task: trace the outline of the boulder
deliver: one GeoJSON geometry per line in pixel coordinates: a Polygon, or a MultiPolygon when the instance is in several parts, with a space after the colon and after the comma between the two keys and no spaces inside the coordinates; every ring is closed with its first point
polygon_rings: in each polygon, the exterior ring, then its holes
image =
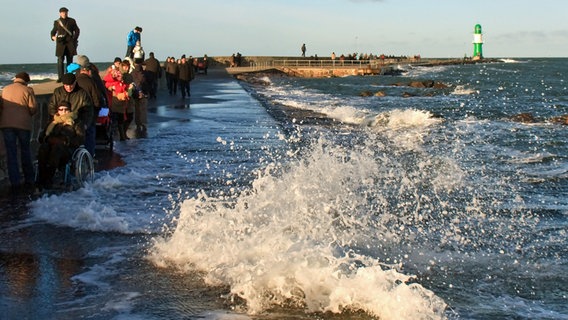
{"type": "Polygon", "coordinates": [[[522,113],[514,115],[510,119],[513,121],[523,123],[533,123],[537,122],[536,118],[530,113],[522,113]]]}
{"type": "Polygon", "coordinates": [[[374,95],[374,96],[379,97],[385,97],[386,95],[386,93],[382,91],[377,91],[374,95]]]}
{"type": "Polygon", "coordinates": [[[552,123],[564,125],[568,125],[568,115],[564,115],[560,116],[554,117],[548,120],[548,121],[552,123]]]}

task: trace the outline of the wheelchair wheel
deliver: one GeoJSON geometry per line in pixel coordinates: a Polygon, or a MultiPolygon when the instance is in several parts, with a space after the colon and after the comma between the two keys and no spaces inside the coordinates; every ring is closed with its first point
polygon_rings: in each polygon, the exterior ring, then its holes
{"type": "Polygon", "coordinates": [[[72,161],[74,166],[73,171],[76,181],[79,187],[83,187],[86,182],[92,182],[94,178],[94,163],[92,157],[88,151],[84,148],[80,146],[73,154],[72,161]]]}

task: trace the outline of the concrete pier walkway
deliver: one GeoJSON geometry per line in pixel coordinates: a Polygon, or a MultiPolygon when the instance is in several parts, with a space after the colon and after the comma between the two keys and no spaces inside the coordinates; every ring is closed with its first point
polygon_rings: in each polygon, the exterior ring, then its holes
{"type": "MultiPolygon", "coordinates": [[[[148,101],[148,131],[144,134],[136,133],[135,124],[131,124],[128,135],[132,139],[154,138],[157,131],[162,127],[179,125],[190,121],[196,136],[210,137],[223,132],[228,127],[237,132],[246,130],[248,135],[255,130],[252,126],[261,125],[272,126],[274,121],[260,103],[248,94],[232,76],[223,68],[210,68],[207,75],[198,74],[191,84],[191,96],[182,99],[179,89],[176,95],[169,95],[166,86],[165,78],[160,80],[157,98],[148,101]]],[[[107,170],[126,165],[120,153],[116,149],[120,149],[120,145],[131,143],[131,141],[122,142],[115,140],[115,151],[111,151],[103,146],[97,146],[95,167],[96,171],[107,170]]],[[[53,81],[34,87],[41,108],[46,109],[52,90],[61,85],[53,81]]],[[[0,178],[0,185],[1,193],[5,195],[10,193],[9,182],[5,173],[0,178]]],[[[37,153],[37,142],[33,142],[32,155],[37,153]]],[[[40,123],[35,123],[36,130],[40,130],[46,124],[40,123]]],[[[38,115],[35,122],[46,122],[38,115]]],[[[215,143],[215,141],[198,141],[202,144],[215,143]]],[[[260,136],[265,132],[258,132],[260,136]]]]}

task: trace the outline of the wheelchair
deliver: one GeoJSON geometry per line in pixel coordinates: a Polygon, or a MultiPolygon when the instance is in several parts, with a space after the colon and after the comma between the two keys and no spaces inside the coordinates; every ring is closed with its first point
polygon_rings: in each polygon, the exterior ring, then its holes
{"type": "MultiPolygon", "coordinates": [[[[69,190],[75,190],[83,187],[94,180],[94,161],[91,155],[83,145],[81,145],[74,150],[70,159],[65,165],[64,168],[59,168],[55,173],[53,179],[61,182],[61,186],[69,190]]],[[[34,164],[36,177],[36,181],[38,180],[39,172],[39,161],[36,160],[34,164]]]]}
{"type": "Polygon", "coordinates": [[[70,161],[65,167],[64,180],[65,185],[75,186],[79,188],[84,187],[87,182],[92,182],[94,178],[94,163],[93,159],[91,155],[84,147],[85,146],[80,146],[74,151],[70,161]]]}

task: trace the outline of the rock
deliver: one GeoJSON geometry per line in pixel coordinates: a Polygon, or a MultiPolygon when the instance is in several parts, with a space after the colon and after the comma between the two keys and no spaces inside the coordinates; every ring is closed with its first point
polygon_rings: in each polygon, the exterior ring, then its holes
{"type": "Polygon", "coordinates": [[[409,87],[418,88],[426,88],[425,84],[423,82],[419,81],[413,81],[408,84],[409,87]]]}
{"type": "Polygon", "coordinates": [[[449,87],[449,86],[443,83],[439,82],[435,82],[433,86],[433,88],[438,89],[445,89],[449,87]]]}
{"type": "Polygon", "coordinates": [[[385,97],[386,95],[386,93],[382,91],[379,91],[375,93],[374,96],[379,97],[385,97]]]}
{"type": "Polygon", "coordinates": [[[523,123],[533,123],[537,122],[534,116],[530,113],[522,113],[514,115],[510,119],[513,121],[523,123]]]}
{"type": "Polygon", "coordinates": [[[548,122],[555,123],[555,124],[568,125],[568,115],[564,115],[560,116],[554,117],[548,120],[548,122]]]}

